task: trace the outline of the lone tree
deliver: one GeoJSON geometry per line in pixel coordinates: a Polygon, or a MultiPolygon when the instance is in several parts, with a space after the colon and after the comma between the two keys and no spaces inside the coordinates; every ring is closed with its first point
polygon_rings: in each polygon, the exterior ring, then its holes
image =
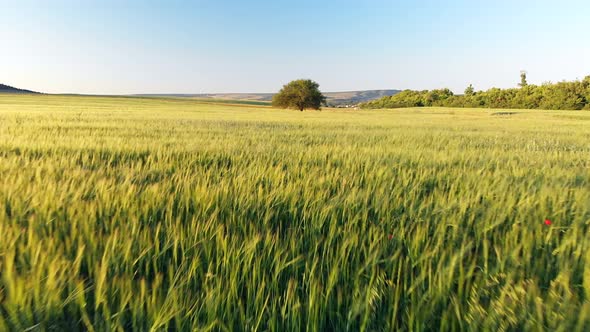
{"type": "Polygon", "coordinates": [[[475,92],[474,88],[472,84],[470,84],[464,91],[464,95],[470,97],[468,96],[472,96],[476,93],[475,92]]]}
{"type": "Polygon", "coordinates": [[[523,70],[522,70],[520,74],[521,82],[519,84],[520,87],[526,87],[528,85],[527,78],[527,72],[523,70]]]}
{"type": "Polygon", "coordinates": [[[327,98],[319,91],[319,84],[309,79],[301,79],[292,81],[282,87],[282,88],[277,94],[273,96],[272,102],[272,106],[282,108],[297,109],[301,111],[305,109],[312,109],[319,110],[321,106],[325,104],[327,98]]]}

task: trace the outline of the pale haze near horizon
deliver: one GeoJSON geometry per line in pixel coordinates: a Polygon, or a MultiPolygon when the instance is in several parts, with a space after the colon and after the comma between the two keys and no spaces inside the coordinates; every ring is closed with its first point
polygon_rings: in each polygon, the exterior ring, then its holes
{"type": "Polygon", "coordinates": [[[470,82],[478,90],[494,87],[516,87],[520,70],[527,70],[530,83],[579,79],[590,74],[590,18],[590,1],[463,1],[335,1],[85,1],[0,1],[0,83],[43,92],[97,94],[275,92],[289,80],[309,77],[320,84],[323,91],[339,91],[381,89],[429,89],[447,87],[460,94],[470,82]]]}

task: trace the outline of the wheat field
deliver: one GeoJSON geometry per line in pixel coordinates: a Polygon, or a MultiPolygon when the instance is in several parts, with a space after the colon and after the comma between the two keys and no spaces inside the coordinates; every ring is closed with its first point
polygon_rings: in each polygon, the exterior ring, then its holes
{"type": "Polygon", "coordinates": [[[590,112],[550,111],[508,111],[434,108],[369,111],[330,110],[298,112],[244,105],[216,105],[195,100],[154,98],[3,95],[0,100],[0,331],[161,331],[395,331],[461,330],[472,331],[589,331],[590,322],[590,112]]]}

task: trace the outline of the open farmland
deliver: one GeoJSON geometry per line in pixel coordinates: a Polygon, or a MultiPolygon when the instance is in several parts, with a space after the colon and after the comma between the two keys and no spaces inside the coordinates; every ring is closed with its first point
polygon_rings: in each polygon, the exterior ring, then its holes
{"type": "Polygon", "coordinates": [[[223,331],[468,330],[589,330],[590,322],[590,112],[560,111],[510,111],[431,108],[369,111],[287,111],[244,105],[217,105],[177,99],[5,95],[0,97],[0,330],[176,330],[223,331]]]}

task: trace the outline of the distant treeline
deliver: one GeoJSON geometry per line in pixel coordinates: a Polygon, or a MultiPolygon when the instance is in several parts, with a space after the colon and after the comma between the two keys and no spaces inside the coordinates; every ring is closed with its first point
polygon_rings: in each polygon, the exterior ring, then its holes
{"type": "Polygon", "coordinates": [[[486,91],[475,91],[472,85],[468,86],[463,95],[454,95],[452,91],[448,89],[427,90],[421,91],[406,90],[390,97],[385,97],[358,105],[362,108],[396,108],[433,106],[454,107],[487,108],[539,109],[570,110],[590,110],[590,75],[581,81],[565,81],[553,84],[548,82],[541,85],[529,85],[526,81],[526,74],[522,74],[520,88],[501,89],[497,88],[492,88],[486,91]]]}

